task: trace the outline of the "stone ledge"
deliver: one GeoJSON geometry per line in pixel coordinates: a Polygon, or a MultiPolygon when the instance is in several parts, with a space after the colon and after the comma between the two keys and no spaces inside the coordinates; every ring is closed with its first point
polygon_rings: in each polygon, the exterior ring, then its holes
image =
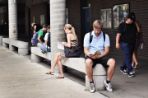
{"type": "Polygon", "coordinates": [[[34,55],[42,57],[46,59],[51,60],[51,53],[49,52],[44,54],[42,53],[40,48],[38,47],[31,47],[31,54],[35,54],[34,55]]]}
{"type": "MultiPolygon", "coordinates": [[[[96,89],[97,90],[103,90],[104,88],[104,84],[103,82],[106,78],[106,71],[104,67],[100,64],[98,64],[94,67],[93,72],[93,76],[96,89]]],[[[62,64],[65,66],[73,69],[86,74],[85,67],[85,59],[83,58],[65,58],[62,60],[62,64]]],[[[36,62],[40,62],[40,57],[42,57],[46,59],[51,60],[51,54],[50,52],[46,54],[43,54],[40,49],[39,47],[31,47],[31,60],[36,62]]],[[[89,87],[89,80],[87,79],[87,75],[85,78],[85,81],[86,89],[90,88],[89,87]]]]}
{"type": "Polygon", "coordinates": [[[15,50],[15,47],[19,48],[18,49],[18,54],[23,55],[27,55],[28,53],[28,49],[29,47],[28,42],[25,42],[17,40],[6,38],[2,38],[2,42],[4,47],[7,47],[8,46],[10,50],[13,50],[11,51],[15,50]]]}
{"type": "MultiPolygon", "coordinates": [[[[83,73],[87,72],[85,70],[85,59],[83,58],[64,58],[62,61],[62,63],[63,65],[76,70],[82,72],[83,73]]],[[[31,51],[32,57],[31,55],[32,62],[35,58],[36,61],[37,58],[38,57],[41,57],[46,59],[51,60],[51,53],[49,52],[45,54],[42,53],[40,48],[38,47],[31,47],[31,51]],[[36,57],[34,56],[38,56],[37,57],[36,57]]],[[[93,75],[106,75],[106,71],[104,67],[100,64],[97,64],[95,68],[94,66],[94,71],[93,75]]],[[[38,59],[37,62],[39,62],[38,59]]]]}

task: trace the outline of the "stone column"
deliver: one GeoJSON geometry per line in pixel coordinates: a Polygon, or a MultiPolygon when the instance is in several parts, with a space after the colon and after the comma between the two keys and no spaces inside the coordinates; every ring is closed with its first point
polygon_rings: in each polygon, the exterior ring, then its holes
{"type": "Polygon", "coordinates": [[[17,33],[17,4],[16,0],[8,0],[8,6],[9,12],[8,10],[9,20],[9,38],[12,39],[17,39],[18,34],[17,33]]]}
{"type": "Polygon", "coordinates": [[[56,55],[54,54],[60,51],[57,49],[57,43],[63,41],[64,36],[64,32],[63,30],[65,22],[65,15],[66,3],[65,1],[67,0],[49,0],[50,4],[50,24],[51,30],[50,28],[51,32],[51,60],[52,58],[51,62],[53,65],[53,57],[56,55]]]}

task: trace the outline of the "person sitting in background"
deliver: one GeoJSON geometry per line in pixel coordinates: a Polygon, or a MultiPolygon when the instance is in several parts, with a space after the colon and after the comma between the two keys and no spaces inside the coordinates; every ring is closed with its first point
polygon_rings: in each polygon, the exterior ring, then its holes
{"type": "Polygon", "coordinates": [[[33,46],[37,46],[38,40],[38,32],[41,28],[42,27],[38,24],[34,24],[36,23],[32,24],[32,28],[33,36],[31,39],[31,45],[33,46]]]}
{"type": "Polygon", "coordinates": [[[44,37],[44,42],[41,46],[40,48],[41,48],[42,53],[46,53],[51,51],[50,46],[50,26],[48,24],[47,28],[47,32],[44,37]]]}
{"type": "Polygon", "coordinates": [[[41,47],[41,46],[44,42],[44,37],[47,31],[47,27],[48,26],[44,25],[43,24],[42,29],[41,28],[38,32],[38,45],[37,46],[41,47]]]}

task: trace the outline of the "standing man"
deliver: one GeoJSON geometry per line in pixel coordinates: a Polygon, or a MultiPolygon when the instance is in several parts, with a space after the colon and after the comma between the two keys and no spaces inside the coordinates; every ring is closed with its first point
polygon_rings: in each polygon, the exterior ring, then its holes
{"type": "Polygon", "coordinates": [[[95,20],[93,23],[93,31],[91,33],[87,33],[84,38],[84,52],[86,56],[86,73],[90,83],[90,85],[89,89],[91,93],[95,92],[95,88],[93,78],[93,67],[98,63],[102,64],[106,69],[107,67],[107,78],[104,82],[104,84],[106,88],[106,90],[111,92],[112,91],[111,80],[112,79],[115,68],[115,60],[112,58],[108,58],[108,56],[110,44],[109,36],[102,31],[102,24],[100,20],[95,20]]]}
{"type": "Polygon", "coordinates": [[[123,65],[120,66],[120,71],[124,74],[128,74],[128,77],[133,77],[135,76],[135,72],[133,71],[132,64],[132,57],[134,50],[136,40],[137,28],[135,22],[135,15],[134,15],[130,13],[129,14],[126,19],[125,22],[121,23],[119,26],[119,30],[116,36],[116,48],[119,49],[121,47],[122,50],[124,55],[124,61],[123,65]]]}

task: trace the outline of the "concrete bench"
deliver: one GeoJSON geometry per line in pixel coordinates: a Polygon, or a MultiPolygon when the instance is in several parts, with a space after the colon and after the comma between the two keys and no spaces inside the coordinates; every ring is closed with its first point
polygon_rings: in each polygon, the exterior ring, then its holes
{"type": "Polygon", "coordinates": [[[7,38],[3,38],[2,40],[3,44],[3,46],[8,48],[13,51],[16,50],[17,47],[18,53],[18,54],[23,55],[27,55],[28,53],[28,51],[29,47],[28,42],[21,41],[7,38]]]}
{"type": "MultiPolygon", "coordinates": [[[[100,64],[98,64],[94,67],[93,72],[93,76],[96,89],[97,90],[103,90],[104,88],[104,83],[103,83],[106,78],[106,71],[104,67],[100,64]]],[[[62,60],[62,64],[67,67],[78,71],[83,73],[87,72],[85,70],[85,59],[83,58],[65,58],[62,60]]],[[[31,61],[35,62],[39,62],[40,61],[40,57],[50,60],[51,60],[51,54],[50,52],[46,54],[43,54],[40,49],[39,47],[31,47],[31,61]]],[[[89,86],[89,82],[86,76],[85,79],[86,88],[87,90],[89,86]]]]}
{"type": "Polygon", "coordinates": [[[49,52],[44,54],[42,53],[40,48],[38,47],[31,47],[31,61],[34,62],[40,62],[41,61],[41,57],[46,59],[51,60],[51,53],[49,52]]]}
{"type": "Polygon", "coordinates": [[[7,48],[9,48],[9,44],[10,42],[9,38],[2,38],[2,45],[7,48]]]}
{"type": "MultiPolygon", "coordinates": [[[[93,72],[93,76],[96,89],[97,90],[104,90],[104,81],[106,78],[106,71],[104,67],[100,64],[98,64],[94,67],[93,72]]],[[[63,65],[76,70],[78,71],[86,74],[85,65],[85,59],[83,58],[64,58],[62,62],[63,65]]],[[[87,90],[89,87],[89,82],[86,75],[85,78],[85,85],[87,90]]]]}

